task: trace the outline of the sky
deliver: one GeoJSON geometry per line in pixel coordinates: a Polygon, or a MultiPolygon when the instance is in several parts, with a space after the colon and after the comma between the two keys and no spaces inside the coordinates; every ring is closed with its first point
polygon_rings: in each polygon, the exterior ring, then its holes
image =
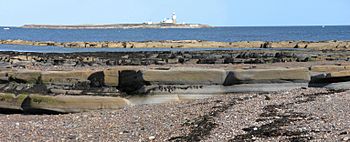
{"type": "Polygon", "coordinates": [[[26,24],[100,24],[127,23],[139,23],[149,21],[158,22],[165,18],[170,17],[172,12],[175,11],[179,22],[208,24],[215,26],[277,26],[312,25],[350,25],[350,0],[0,0],[0,25],[13,26],[20,26],[26,24]]]}

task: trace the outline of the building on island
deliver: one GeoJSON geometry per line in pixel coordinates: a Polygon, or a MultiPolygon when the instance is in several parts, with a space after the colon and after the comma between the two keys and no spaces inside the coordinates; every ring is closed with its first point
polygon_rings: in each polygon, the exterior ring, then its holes
{"type": "Polygon", "coordinates": [[[176,24],[177,22],[177,17],[175,12],[173,12],[172,17],[173,18],[166,18],[162,21],[160,22],[163,24],[176,24]]]}
{"type": "Polygon", "coordinates": [[[172,16],[173,24],[177,24],[177,17],[175,12],[173,12],[172,16]]]}
{"type": "Polygon", "coordinates": [[[145,22],[143,23],[148,25],[157,24],[177,24],[177,17],[175,11],[174,13],[173,11],[172,16],[171,18],[163,18],[165,19],[159,22],[160,23],[155,23],[151,21],[147,22],[145,22]]]}
{"type": "MultiPolygon", "coordinates": [[[[23,28],[27,28],[56,29],[121,29],[140,28],[206,28],[211,27],[208,25],[198,24],[184,23],[186,22],[180,23],[178,22],[176,13],[174,12],[173,12],[170,18],[167,18],[159,22],[145,21],[147,22],[139,23],[135,23],[115,24],[93,25],[34,25],[25,25],[21,27],[23,28]]],[[[8,28],[4,28],[5,31],[8,28]]]]}

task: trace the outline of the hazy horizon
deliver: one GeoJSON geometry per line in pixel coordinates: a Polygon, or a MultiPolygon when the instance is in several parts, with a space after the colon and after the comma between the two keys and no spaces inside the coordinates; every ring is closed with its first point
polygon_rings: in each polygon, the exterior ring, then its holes
{"type": "MultiPolygon", "coordinates": [[[[308,26],[312,27],[323,26],[350,26],[350,24],[348,25],[324,25],[318,24],[320,25],[265,25],[267,26],[261,25],[230,25],[211,25],[214,27],[298,27],[303,26],[308,27],[308,26]]],[[[54,25],[61,26],[68,26],[85,25],[102,25],[119,24],[134,24],[136,23],[98,23],[96,24],[48,24],[47,25],[51,25],[56,26],[54,25]]],[[[46,25],[46,24],[24,24],[27,25],[46,25]]],[[[20,27],[25,25],[20,25],[18,26],[12,26],[15,27],[20,27]]],[[[185,23],[188,24],[196,24],[194,23],[185,23]]],[[[11,24],[10,26],[7,27],[11,27],[11,24]]],[[[139,24],[140,23],[138,23],[135,24],[139,24]]],[[[2,26],[1,24],[0,26],[2,26]]]]}
{"type": "Polygon", "coordinates": [[[31,0],[26,1],[18,0],[13,0],[9,1],[1,0],[0,11],[0,26],[20,26],[28,24],[70,25],[95,24],[93,25],[106,24],[133,23],[141,23],[149,21],[158,22],[169,17],[174,10],[177,14],[179,23],[193,23],[208,24],[214,26],[252,27],[289,26],[319,26],[323,25],[330,26],[346,26],[350,25],[350,11],[347,7],[350,5],[350,1],[346,0],[336,0],[332,1],[326,0],[310,0],[306,1],[300,0],[288,0],[284,1],[276,0],[268,0],[264,1],[254,0],[219,0],[215,1],[207,0],[195,0],[191,1],[183,0],[151,0],[147,1],[137,0],[122,1],[108,0],[102,0],[98,1],[94,0],[59,0],[61,1],[31,0]]]}

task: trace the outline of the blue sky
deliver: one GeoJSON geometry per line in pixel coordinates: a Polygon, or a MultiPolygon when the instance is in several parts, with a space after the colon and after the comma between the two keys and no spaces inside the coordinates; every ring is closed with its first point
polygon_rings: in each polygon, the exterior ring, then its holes
{"type": "Polygon", "coordinates": [[[98,24],[121,23],[138,23],[148,21],[159,21],[168,16],[175,10],[178,16],[178,21],[189,23],[200,23],[218,26],[275,26],[298,25],[350,25],[350,0],[0,0],[0,25],[15,26],[19,26],[25,24],[98,24]]]}

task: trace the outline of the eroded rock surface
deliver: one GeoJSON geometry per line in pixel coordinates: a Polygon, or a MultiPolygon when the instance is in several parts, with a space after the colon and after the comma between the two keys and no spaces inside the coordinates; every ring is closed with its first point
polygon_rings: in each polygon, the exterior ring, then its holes
{"type": "MultiPolygon", "coordinates": [[[[349,89],[350,76],[348,58],[344,58],[350,53],[343,51],[287,50],[244,50],[240,51],[223,51],[149,52],[99,53],[36,53],[0,52],[0,78],[0,92],[11,94],[9,99],[2,99],[2,109],[14,109],[20,111],[31,111],[39,110],[63,112],[76,112],[115,107],[107,103],[105,108],[101,102],[91,101],[87,103],[97,107],[84,107],[85,101],[94,98],[104,100],[121,98],[138,102],[143,102],[132,97],[156,95],[174,95],[173,100],[180,100],[184,98],[194,98],[199,95],[212,95],[236,93],[256,92],[265,93],[301,88],[315,87],[342,90],[349,89]],[[38,104],[31,102],[30,98],[34,96],[29,94],[38,94],[37,98],[59,100],[59,104],[53,104],[42,101],[38,104]],[[29,95],[24,103],[14,103],[19,94],[25,94],[29,95]],[[30,106],[24,110],[22,106],[30,106]],[[64,97],[72,100],[68,102],[64,97]],[[82,105],[78,103],[80,97],[82,105]]],[[[125,103],[129,105],[136,102],[125,103]]]]}
{"type": "Polygon", "coordinates": [[[223,48],[304,48],[320,50],[349,50],[350,46],[350,41],[320,41],[316,42],[306,41],[280,41],[276,42],[266,41],[268,42],[262,41],[251,41],[229,42],[202,41],[200,40],[186,40],[174,41],[170,40],[162,41],[153,41],[131,42],[115,42],[111,41],[107,42],[66,42],[36,41],[14,40],[0,40],[0,44],[26,45],[39,46],[55,46],[71,48],[212,48],[216,47],[223,48]]]}

